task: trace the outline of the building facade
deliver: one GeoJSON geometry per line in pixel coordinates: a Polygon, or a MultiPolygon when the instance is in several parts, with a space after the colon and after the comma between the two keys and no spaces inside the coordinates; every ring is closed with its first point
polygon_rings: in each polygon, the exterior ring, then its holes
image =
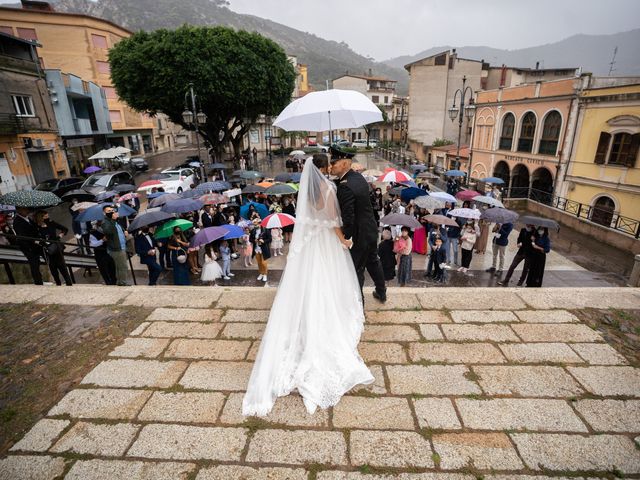
{"type": "MultiPolygon", "coordinates": [[[[25,8],[14,8],[0,7],[0,31],[14,35],[27,40],[36,40],[40,45],[37,50],[42,68],[60,70],[94,83],[104,89],[109,111],[109,119],[113,132],[107,135],[108,143],[112,146],[123,146],[131,149],[135,155],[154,150],[154,121],[149,116],[133,110],[118,98],[110,77],[110,68],[108,60],[108,50],[122,39],[130,36],[132,32],[105,20],[86,15],[25,8]]],[[[86,151],[98,151],[95,145],[84,145],[86,151]]]]}
{"type": "MultiPolygon", "coordinates": [[[[372,125],[370,128],[370,139],[378,141],[391,141],[393,136],[393,123],[394,115],[393,108],[397,81],[382,77],[373,76],[370,70],[369,75],[357,75],[348,73],[337,78],[332,81],[333,88],[337,89],[358,91],[366,96],[375,104],[385,112],[387,117],[387,121],[372,125]]],[[[367,138],[367,134],[364,128],[340,130],[338,133],[342,139],[353,141],[367,138]]]]}
{"type": "Polygon", "coordinates": [[[469,174],[472,179],[493,176],[503,179],[512,196],[527,196],[530,188],[547,195],[553,192],[561,173],[562,159],[566,157],[569,145],[565,140],[574,130],[578,93],[582,80],[575,78],[521,85],[478,92],[476,98],[476,108],[472,147],[472,164],[469,174]]]}
{"type": "Polygon", "coordinates": [[[107,137],[112,131],[109,119],[109,110],[104,91],[100,86],[92,82],[87,82],[74,75],[48,69],[44,71],[47,84],[60,135],[63,141],[70,170],[72,175],[79,175],[86,168],[85,159],[92,155],[90,145],[100,149],[105,148],[108,142],[107,137]]]}
{"type": "Polygon", "coordinates": [[[581,215],[596,223],[615,228],[636,236],[638,227],[624,218],[640,220],[640,77],[585,77],[578,99],[579,105],[574,143],[559,196],[581,204],[581,215]]]}
{"type": "Polygon", "coordinates": [[[0,32],[0,194],[18,190],[28,189],[45,180],[70,175],[58,130],[55,116],[44,75],[40,67],[36,53],[36,44],[0,32]]]}

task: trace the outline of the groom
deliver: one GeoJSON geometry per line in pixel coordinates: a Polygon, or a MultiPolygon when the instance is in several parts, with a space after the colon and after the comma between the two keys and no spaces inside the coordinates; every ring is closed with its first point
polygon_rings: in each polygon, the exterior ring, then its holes
{"type": "Polygon", "coordinates": [[[361,174],[351,170],[351,159],[341,158],[331,158],[331,174],[338,177],[336,181],[338,202],[340,206],[343,225],[342,228],[345,238],[352,240],[353,245],[350,251],[361,289],[364,283],[364,271],[366,267],[375,285],[375,290],[372,295],[382,303],[386,302],[386,287],[382,267],[377,252],[378,228],[370,198],[369,185],[361,174]]]}

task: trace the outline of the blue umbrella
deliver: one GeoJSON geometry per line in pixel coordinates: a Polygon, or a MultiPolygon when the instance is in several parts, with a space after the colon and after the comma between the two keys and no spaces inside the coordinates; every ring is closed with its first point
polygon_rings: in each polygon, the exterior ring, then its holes
{"type": "Polygon", "coordinates": [[[412,199],[414,199],[418,197],[427,195],[427,192],[419,188],[409,187],[410,188],[403,189],[400,193],[402,201],[407,202],[412,199]]]}
{"type": "Polygon", "coordinates": [[[449,170],[445,172],[446,177],[447,176],[456,177],[461,177],[466,176],[466,173],[460,170],[449,170]]]}
{"type": "Polygon", "coordinates": [[[185,213],[193,211],[197,211],[201,209],[204,205],[201,201],[194,199],[188,199],[181,199],[173,200],[168,202],[163,205],[161,211],[169,213],[185,213]]]}
{"type": "Polygon", "coordinates": [[[264,205],[256,202],[250,202],[240,207],[240,216],[244,218],[249,218],[248,214],[250,205],[253,205],[256,210],[262,219],[269,215],[268,208],[264,205]]]}
{"type": "Polygon", "coordinates": [[[413,181],[409,180],[407,181],[401,182],[401,185],[406,185],[404,186],[418,188],[417,184],[413,181]]]}
{"type": "Polygon", "coordinates": [[[153,212],[148,212],[138,215],[131,223],[127,229],[131,232],[146,226],[151,226],[168,220],[173,219],[173,215],[165,212],[159,211],[151,211],[153,212]]]}
{"type": "Polygon", "coordinates": [[[210,191],[214,192],[227,190],[231,188],[231,184],[225,181],[216,181],[212,182],[206,182],[196,186],[196,189],[201,195],[210,191]]]}
{"type": "Polygon", "coordinates": [[[161,196],[167,194],[167,192],[155,192],[153,193],[148,193],[146,198],[150,200],[161,196]]]}
{"type": "Polygon", "coordinates": [[[423,164],[413,164],[415,165],[410,165],[410,167],[412,170],[420,172],[423,171],[427,170],[427,166],[423,164]]]}
{"type": "Polygon", "coordinates": [[[299,183],[301,179],[302,173],[298,172],[296,172],[291,174],[291,182],[295,183],[299,183]]]}
{"type": "Polygon", "coordinates": [[[184,191],[179,195],[183,198],[196,198],[201,196],[203,192],[200,192],[194,189],[184,191]]]}
{"type": "Polygon", "coordinates": [[[502,185],[500,184],[505,184],[505,181],[502,179],[498,177],[486,177],[481,179],[482,182],[488,183],[502,185]]]}
{"type": "MultiPolygon", "coordinates": [[[[103,211],[103,207],[112,204],[106,203],[102,203],[89,208],[83,212],[82,212],[76,217],[76,221],[82,223],[92,221],[104,220],[105,217],[103,211]]],[[[120,204],[117,208],[119,216],[123,217],[127,217],[136,213],[136,210],[125,204],[120,204]]]]}
{"type": "Polygon", "coordinates": [[[223,238],[226,240],[241,238],[244,234],[244,229],[237,225],[226,224],[224,224],[220,226],[228,230],[228,232],[223,238]]]}
{"type": "Polygon", "coordinates": [[[113,191],[106,191],[100,193],[96,195],[95,200],[99,202],[113,198],[117,193],[113,191]]]}
{"type": "Polygon", "coordinates": [[[285,183],[292,179],[291,178],[292,174],[290,173],[280,173],[275,176],[274,179],[277,182],[281,182],[285,183]]]}

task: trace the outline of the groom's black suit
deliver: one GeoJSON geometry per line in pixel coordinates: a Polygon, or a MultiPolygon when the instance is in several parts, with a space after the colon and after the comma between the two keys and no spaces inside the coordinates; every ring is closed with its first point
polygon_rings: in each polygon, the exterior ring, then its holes
{"type": "Polygon", "coordinates": [[[364,283],[364,272],[366,268],[374,282],[378,295],[386,299],[386,287],[382,268],[377,251],[378,227],[370,199],[369,185],[362,175],[350,169],[344,176],[337,181],[337,196],[341,211],[343,225],[342,229],[345,237],[353,241],[353,246],[350,251],[361,289],[364,283]]]}

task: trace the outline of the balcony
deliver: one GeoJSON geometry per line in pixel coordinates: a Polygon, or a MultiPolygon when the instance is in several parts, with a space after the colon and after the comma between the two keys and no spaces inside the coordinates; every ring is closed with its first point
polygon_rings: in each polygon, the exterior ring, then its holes
{"type": "Polygon", "coordinates": [[[25,133],[29,131],[25,118],[17,116],[18,115],[7,113],[0,113],[0,135],[8,135],[21,133],[25,133]]]}
{"type": "Polygon", "coordinates": [[[92,129],[90,119],[74,118],[73,121],[75,133],[77,135],[90,135],[94,133],[92,129]]]}
{"type": "Polygon", "coordinates": [[[91,95],[89,87],[89,83],[76,76],[68,74],[62,74],[63,82],[68,95],[71,97],[89,98],[91,95]]]}

